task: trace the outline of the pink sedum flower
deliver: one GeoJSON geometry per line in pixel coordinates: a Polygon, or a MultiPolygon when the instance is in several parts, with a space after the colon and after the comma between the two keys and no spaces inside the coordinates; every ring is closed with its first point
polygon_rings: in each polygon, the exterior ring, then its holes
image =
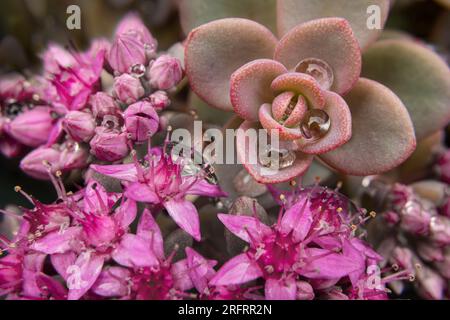
{"type": "Polygon", "coordinates": [[[120,265],[126,268],[118,267],[112,268],[102,273],[93,288],[94,292],[102,296],[111,297],[119,297],[123,299],[148,300],[168,300],[179,299],[185,296],[184,291],[188,290],[192,288],[192,284],[187,274],[187,267],[185,259],[175,263],[172,262],[173,255],[165,259],[162,234],[152,215],[149,210],[144,210],[138,225],[136,235],[129,234],[124,236],[119,244],[112,254],[113,259],[120,265]]]}
{"type": "Polygon", "coordinates": [[[314,202],[309,196],[305,196],[280,215],[277,223],[270,228],[255,217],[219,214],[219,218],[224,224],[228,230],[243,240],[249,243],[249,249],[244,253],[233,258],[225,264],[211,281],[213,285],[234,285],[248,282],[260,278],[265,279],[265,297],[270,300],[283,299],[292,300],[302,298],[311,298],[311,289],[299,280],[304,278],[317,281],[337,281],[342,278],[349,277],[352,283],[356,284],[357,280],[364,274],[368,259],[381,259],[372,250],[365,246],[356,239],[349,236],[349,226],[342,219],[340,225],[334,225],[333,220],[327,221],[323,211],[314,207],[314,202]]]}
{"type": "Polygon", "coordinates": [[[187,176],[182,174],[183,168],[182,158],[178,161],[174,161],[171,156],[165,154],[161,148],[155,148],[150,150],[143,163],[139,162],[136,156],[133,164],[114,165],[110,166],[92,165],[91,168],[99,173],[111,177],[119,179],[125,184],[125,195],[129,198],[139,202],[154,204],[163,206],[178,226],[184,230],[198,241],[201,239],[199,218],[196,207],[189,201],[184,198],[188,195],[196,195],[214,197],[220,197],[225,195],[218,186],[208,183],[202,175],[187,176]]]}

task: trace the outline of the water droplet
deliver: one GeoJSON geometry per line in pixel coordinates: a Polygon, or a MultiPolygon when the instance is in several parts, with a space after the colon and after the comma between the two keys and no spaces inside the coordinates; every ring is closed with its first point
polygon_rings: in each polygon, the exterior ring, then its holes
{"type": "Polygon", "coordinates": [[[235,177],[233,180],[233,183],[236,190],[240,195],[251,197],[253,198],[261,196],[263,194],[267,191],[267,187],[263,184],[258,183],[248,172],[246,169],[242,169],[235,177]]]}
{"type": "Polygon", "coordinates": [[[305,139],[314,141],[319,139],[325,136],[328,132],[331,126],[331,120],[327,113],[322,110],[316,109],[308,111],[300,127],[300,128],[305,139]]]}
{"type": "Polygon", "coordinates": [[[142,64],[136,64],[131,67],[131,74],[134,76],[139,78],[144,76],[146,71],[146,67],[142,64]]]}
{"type": "Polygon", "coordinates": [[[105,115],[102,122],[102,126],[108,129],[115,129],[119,127],[119,120],[116,116],[110,115],[105,115]]]}
{"type": "Polygon", "coordinates": [[[324,61],[319,59],[313,58],[308,58],[303,60],[296,66],[295,71],[300,73],[304,73],[314,77],[321,87],[321,88],[325,90],[329,90],[333,84],[334,80],[334,75],[332,70],[330,66],[324,61]]]}
{"type": "Polygon", "coordinates": [[[296,159],[296,156],[294,152],[284,149],[276,149],[269,145],[260,154],[259,160],[261,165],[267,168],[277,170],[286,168],[292,166],[296,159]]]}
{"type": "Polygon", "coordinates": [[[11,99],[6,102],[6,106],[4,111],[4,115],[11,119],[13,119],[19,115],[23,110],[24,108],[23,104],[20,103],[13,99],[11,99]]]}

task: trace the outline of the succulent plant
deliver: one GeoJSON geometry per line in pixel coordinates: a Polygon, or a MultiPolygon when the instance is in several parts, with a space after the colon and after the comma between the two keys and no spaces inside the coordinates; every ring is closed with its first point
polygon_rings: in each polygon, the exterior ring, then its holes
{"type": "Polygon", "coordinates": [[[282,162],[277,173],[265,174],[261,164],[250,164],[245,162],[246,147],[240,145],[237,151],[250,174],[259,182],[270,183],[286,181],[305,172],[311,162],[312,155],[318,155],[326,164],[340,172],[352,175],[369,175],[385,172],[397,166],[409,157],[414,150],[417,138],[422,139],[444,127],[450,119],[450,94],[448,90],[450,83],[450,73],[445,63],[434,53],[422,45],[409,40],[383,40],[374,43],[382,30],[369,30],[366,24],[368,7],[375,4],[381,8],[381,22],[385,22],[389,9],[389,1],[362,1],[357,3],[345,1],[267,1],[267,6],[256,5],[255,1],[245,1],[238,5],[227,5],[225,1],[218,1],[212,6],[206,5],[206,1],[181,1],[181,19],[185,31],[190,31],[185,47],[186,72],[193,91],[211,106],[236,113],[246,121],[240,127],[245,130],[256,127],[278,130],[284,146],[289,152],[284,154],[288,159],[286,167],[282,162]],[[267,28],[256,22],[241,18],[228,18],[212,21],[217,18],[236,16],[236,10],[240,10],[242,17],[251,17],[271,27],[276,24],[280,40],[267,28]],[[268,18],[266,12],[276,4],[276,17],[268,18]]]}

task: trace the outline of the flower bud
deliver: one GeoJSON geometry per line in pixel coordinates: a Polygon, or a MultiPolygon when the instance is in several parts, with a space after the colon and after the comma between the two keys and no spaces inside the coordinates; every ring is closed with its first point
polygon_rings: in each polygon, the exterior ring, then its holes
{"type": "Polygon", "coordinates": [[[417,273],[417,278],[418,291],[419,295],[426,299],[441,300],[443,296],[445,286],[445,282],[443,278],[437,273],[431,269],[425,266],[421,266],[423,267],[417,273]]]}
{"type": "Polygon", "coordinates": [[[107,115],[117,115],[121,112],[119,107],[114,98],[107,94],[103,92],[99,92],[90,98],[90,104],[91,104],[94,117],[100,119],[107,115]]]}
{"type": "Polygon", "coordinates": [[[383,212],[383,216],[387,223],[392,226],[392,225],[396,225],[400,220],[400,218],[398,214],[396,212],[392,211],[388,211],[384,213],[383,212]]]}
{"type": "Polygon", "coordinates": [[[137,38],[133,34],[127,33],[117,35],[107,56],[107,59],[112,69],[120,74],[127,73],[131,71],[131,67],[138,64],[147,65],[148,61],[146,54],[145,45],[137,38]]]}
{"type": "Polygon", "coordinates": [[[98,159],[104,161],[117,161],[122,159],[128,155],[129,151],[126,133],[122,133],[116,130],[110,130],[99,126],[96,130],[96,134],[90,143],[91,153],[98,159]]]}
{"type": "Polygon", "coordinates": [[[119,24],[116,30],[116,35],[128,34],[133,35],[137,39],[145,46],[154,50],[156,50],[157,44],[157,40],[153,37],[148,29],[137,15],[133,13],[126,16],[119,24]]]}
{"type": "Polygon", "coordinates": [[[391,259],[393,263],[397,265],[400,269],[412,270],[414,269],[413,262],[413,254],[411,250],[407,248],[401,247],[396,247],[393,251],[391,259]]]}
{"type": "Polygon", "coordinates": [[[440,207],[440,214],[449,218],[450,218],[450,197],[448,197],[444,200],[444,204],[440,207]]]}
{"type": "Polygon", "coordinates": [[[25,173],[34,178],[42,180],[49,180],[49,165],[53,173],[61,169],[60,162],[60,152],[53,148],[49,148],[43,147],[33,151],[23,158],[20,164],[20,167],[25,173]]]}
{"type": "Polygon", "coordinates": [[[297,284],[297,299],[300,300],[313,300],[315,296],[314,291],[314,290],[310,284],[308,282],[304,281],[297,281],[296,286],[297,284]]]}
{"type": "Polygon", "coordinates": [[[448,150],[439,156],[436,162],[436,169],[440,177],[440,178],[443,182],[450,183],[450,149],[448,149],[448,150]]]}
{"type": "Polygon", "coordinates": [[[140,142],[148,140],[149,137],[154,135],[157,131],[159,126],[159,119],[158,115],[155,110],[149,102],[138,102],[128,107],[124,113],[125,125],[127,132],[131,135],[131,139],[140,142]]]}
{"type": "Polygon", "coordinates": [[[168,107],[171,103],[170,99],[165,91],[156,91],[148,97],[148,99],[152,105],[157,111],[161,111],[168,107]]]}
{"type": "Polygon", "coordinates": [[[430,237],[432,241],[433,241],[439,245],[450,245],[450,219],[446,217],[440,216],[434,216],[436,217],[432,217],[430,225],[430,237]]]}
{"type": "Polygon", "coordinates": [[[124,74],[114,79],[114,85],[113,89],[116,97],[122,102],[127,104],[131,104],[135,102],[141,98],[145,93],[145,91],[139,79],[133,77],[127,74],[124,74]]]}
{"type": "Polygon", "coordinates": [[[172,88],[178,84],[181,81],[183,72],[180,61],[178,59],[174,58],[169,55],[163,55],[153,62],[150,68],[148,73],[148,77],[150,80],[150,85],[154,88],[161,90],[167,90],[172,88]]]}
{"type": "Polygon", "coordinates": [[[424,208],[418,200],[411,200],[406,203],[404,207],[400,213],[401,217],[400,225],[402,229],[413,234],[418,235],[427,235],[429,232],[429,227],[432,215],[429,211],[424,208]]]}
{"type": "Polygon", "coordinates": [[[65,117],[63,121],[63,127],[73,140],[77,142],[88,142],[92,138],[95,133],[95,129],[96,125],[93,117],[90,113],[86,112],[74,111],[70,111],[65,117]]]}
{"type": "Polygon", "coordinates": [[[7,129],[8,134],[18,141],[27,146],[33,147],[37,147],[47,142],[52,128],[54,119],[52,117],[50,108],[41,106],[23,113],[16,117],[13,121],[8,124],[7,129]]]}
{"type": "Polygon", "coordinates": [[[428,262],[437,261],[442,261],[444,258],[443,249],[433,244],[428,241],[423,241],[418,243],[417,248],[417,252],[421,259],[422,259],[428,262]]]}
{"type": "Polygon", "coordinates": [[[5,157],[9,158],[13,158],[19,155],[22,151],[22,145],[13,139],[12,140],[9,136],[5,136],[0,138],[0,151],[5,157]]]}
{"type": "Polygon", "coordinates": [[[88,152],[77,143],[71,142],[73,141],[68,141],[61,146],[60,162],[61,170],[66,171],[77,169],[81,169],[87,167],[88,165],[87,161],[89,156],[88,152]]]}

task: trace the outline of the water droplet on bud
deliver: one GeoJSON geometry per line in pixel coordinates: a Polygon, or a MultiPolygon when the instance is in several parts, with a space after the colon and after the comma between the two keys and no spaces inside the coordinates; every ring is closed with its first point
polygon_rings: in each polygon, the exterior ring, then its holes
{"type": "Polygon", "coordinates": [[[322,110],[316,109],[308,111],[300,127],[300,128],[305,139],[314,141],[319,139],[323,137],[327,134],[330,129],[331,125],[331,120],[327,113],[322,110]]]}
{"type": "Polygon", "coordinates": [[[332,70],[330,66],[324,61],[319,59],[313,58],[308,58],[301,61],[295,68],[295,72],[304,73],[314,77],[321,87],[321,88],[325,90],[329,90],[333,84],[334,80],[334,75],[332,70]]]}
{"type": "Polygon", "coordinates": [[[146,67],[142,64],[136,64],[131,67],[131,74],[136,77],[139,78],[144,76],[146,71],[146,67]]]}

